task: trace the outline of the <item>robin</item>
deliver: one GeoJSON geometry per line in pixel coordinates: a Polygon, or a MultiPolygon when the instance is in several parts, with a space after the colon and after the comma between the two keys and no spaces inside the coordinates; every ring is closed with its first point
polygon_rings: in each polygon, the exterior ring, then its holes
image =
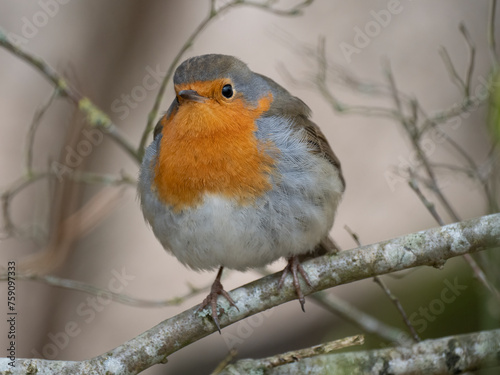
{"type": "Polygon", "coordinates": [[[142,163],[138,187],[143,213],[158,240],[183,264],[195,270],[219,270],[208,297],[202,302],[199,311],[210,305],[213,320],[220,332],[217,309],[217,296],[222,295],[237,309],[232,297],[224,290],[220,280],[224,268],[243,271],[251,268],[262,267],[282,257],[289,260],[279,283],[280,289],[288,273],[292,273],[294,286],[303,311],[305,302],[298,278],[299,273],[310,286],[309,278],[301,265],[299,256],[310,253],[327,240],[345,185],[339,161],[318,126],[309,119],[310,110],[306,104],[269,78],[253,72],[239,59],[228,55],[209,54],[188,59],[179,66],[174,74],[175,98],[168,110],[155,127],[153,141],[147,149],[142,163]]]}

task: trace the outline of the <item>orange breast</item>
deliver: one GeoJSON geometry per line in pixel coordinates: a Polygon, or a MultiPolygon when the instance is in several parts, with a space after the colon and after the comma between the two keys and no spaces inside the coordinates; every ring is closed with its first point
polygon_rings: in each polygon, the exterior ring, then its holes
{"type": "Polygon", "coordinates": [[[162,119],[163,123],[161,146],[156,166],[154,184],[160,199],[173,207],[177,211],[199,204],[204,193],[217,193],[236,200],[243,204],[250,204],[271,188],[269,177],[274,170],[273,145],[259,142],[254,135],[256,129],[255,120],[270,107],[272,95],[261,99],[255,108],[245,107],[245,102],[238,98],[229,103],[223,103],[210,99],[203,103],[193,102],[183,102],[173,116],[162,119]]]}

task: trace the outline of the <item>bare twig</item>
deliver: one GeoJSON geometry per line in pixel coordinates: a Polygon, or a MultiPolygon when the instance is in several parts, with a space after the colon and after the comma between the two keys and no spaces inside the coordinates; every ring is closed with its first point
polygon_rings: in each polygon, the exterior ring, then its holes
{"type": "Polygon", "coordinates": [[[475,59],[475,47],[471,37],[464,23],[460,23],[459,29],[464,38],[468,48],[469,52],[469,56],[465,78],[462,78],[460,74],[457,71],[445,47],[441,47],[439,50],[439,53],[443,61],[451,79],[457,86],[467,102],[471,95],[470,91],[471,87],[472,74],[474,69],[475,59]]]}
{"type": "Polygon", "coordinates": [[[34,173],[33,168],[33,151],[35,135],[38,127],[44,115],[55,99],[58,95],[58,91],[56,87],[52,93],[46,103],[44,104],[36,111],[32,122],[27,133],[26,156],[26,173],[30,176],[34,173]]]}
{"type": "MultiPolygon", "coordinates": [[[[57,173],[51,170],[47,172],[39,172],[28,169],[28,173],[15,181],[6,189],[0,195],[1,208],[3,220],[3,224],[1,229],[2,237],[7,238],[16,235],[24,236],[24,233],[16,226],[11,217],[11,205],[13,197],[28,187],[37,182],[48,177],[54,176],[58,177],[57,173]]],[[[120,176],[116,176],[89,172],[71,171],[65,171],[64,177],[76,182],[91,184],[99,184],[107,186],[136,185],[136,179],[123,172],[120,176]]],[[[27,155],[27,161],[32,157],[27,155]]],[[[27,162],[28,168],[30,168],[29,162],[27,162]]]]}
{"type": "Polygon", "coordinates": [[[455,83],[461,93],[466,97],[468,97],[468,91],[466,85],[464,81],[458,73],[452,61],[446,48],[441,46],[439,50],[439,53],[448,72],[451,80],[455,83]]]}
{"type": "Polygon", "coordinates": [[[229,352],[227,356],[223,359],[210,375],[219,375],[229,364],[229,363],[233,361],[237,354],[237,350],[233,348],[229,352]]]}
{"type": "Polygon", "coordinates": [[[488,28],[487,33],[490,56],[494,70],[498,68],[499,63],[498,62],[498,57],[496,49],[495,28],[495,19],[497,0],[490,0],[489,16],[488,21],[488,28]]]}
{"type": "MultiPolygon", "coordinates": [[[[489,281],[484,272],[474,258],[469,254],[465,254],[464,258],[471,268],[476,278],[500,301],[500,293],[490,281],[489,281]]],[[[442,226],[446,224],[444,222],[435,209],[435,205],[427,199],[421,191],[414,177],[414,173],[410,171],[411,176],[409,183],[409,185],[412,189],[417,195],[421,201],[431,214],[438,224],[442,226]]]]}
{"type": "Polygon", "coordinates": [[[407,333],[397,328],[390,326],[368,314],[360,310],[351,304],[327,292],[324,291],[315,293],[309,297],[314,301],[331,312],[350,322],[364,331],[364,332],[374,334],[382,339],[397,345],[407,345],[413,342],[407,333]]]}
{"type": "Polygon", "coordinates": [[[420,189],[416,180],[414,170],[409,170],[410,176],[409,185],[416,194],[427,209],[439,225],[443,226],[445,223],[436,210],[434,203],[430,202],[424,195],[420,189]]]}
{"type": "MultiPolygon", "coordinates": [[[[415,329],[411,323],[403,307],[399,300],[391,291],[379,276],[375,276],[374,281],[381,287],[384,292],[397,308],[402,317],[404,322],[408,328],[415,342],[419,342],[420,338],[417,333],[415,329]]],[[[358,235],[351,230],[347,225],[345,228],[352,237],[358,246],[362,246],[358,235]]],[[[399,338],[403,340],[403,337],[399,338]]]]}
{"type": "MultiPolygon", "coordinates": [[[[433,193],[435,194],[447,212],[455,222],[460,221],[460,219],[453,208],[450,203],[444,195],[439,187],[434,170],[431,168],[429,159],[423,151],[420,145],[420,139],[413,125],[406,120],[402,120],[402,125],[407,131],[414,150],[417,154],[430,180],[433,193]]],[[[385,72],[392,92],[396,107],[400,113],[400,118],[404,119],[404,115],[402,111],[402,107],[392,72],[388,64],[385,72]]]]}
{"type": "Polygon", "coordinates": [[[402,317],[405,324],[410,331],[415,342],[419,342],[421,340],[412,324],[411,323],[400,301],[391,291],[383,281],[381,277],[375,276],[374,281],[383,289],[384,293],[388,296],[391,301],[396,307],[402,317]]]}
{"type": "MultiPolygon", "coordinates": [[[[37,282],[56,287],[85,293],[96,296],[105,296],[116,302],[132,306],[150,308],[172,306],[176,306],[182,304],[188,299],[201,293],[209,289],[209,285],[199,288],[193,286],[189,284],[189,292],[181,296],[177,296],[169,299],[161,300],[147,300],[133,297],[106,289],[94,286],[84,282],[47,275],[25,274],[16,274],[16,280],[24,280],[37,282]]],[[[6,281],[8,278],[4,274],[0,276],[0,281],[6,281]]]]}
{"type": "Polygon", "coordinates": [[[476,49],[471,37],[464,23],[460,23],[459,29],[463,36],[467,45],[469,52],[469,58],[466,72],[464,81],[465,87],[464,97],[469,98],[471,95],[471,87],[472,75],[474,70],[475,60],[475,55],[476,49]]]}
{"type": "Polygon", "coordinates": [[[69,98],[86,116],[89,124],[93,127],[100,129],[123,148],[135,161],[140,162],[139,156],[134,148],[108,116],[94,105],[89,99],[83,96],[74,88],[56,71],[41,58],[24,50],[20,47],[10,42],[4,32],[0,30],[0,45],[20,58],[36,69],[47,79],[54,85],[58,93],[69,98]]]}
{"type": "Polygon", "coordinates": [[[124,172],[117,176],[109,174],[104,174],[92,172],[80,171],[76,170],[76,171],[67,172],[66,177],[71,180],[75,182],[79,182],[87,184],[98,184],[106,186],[117,186],[126,185],[135,186],[137,182],[136,178],[124,172]]]}
{"type": "Polygon", "coordinates": [[[10,187],[3,191],[0,197],[2,209],[3,222],[2,235],[4,237],[9,237],[20,233],[13,221],[10,212],[10,208],[12,197],[32,184],[51,175],[47,172],[41,173],[37,173],[33,172],[29,175],[23,176],[18,179],[12,183],[10,187]]]}
{"type": "Polygon", "coordinates": [[[472,269],[475,276],[490,292],[500,303],[500,293],[498,289],[494,287],[494,285],[489,281],[484,272],[480,266],[473,257],[469,254],[464,254],[463,258],[464,258],[467,263],[472,269]]]}
{"type": "Polygon", "coordinates": [[[394,118],[397,114],[392,110],[379,107],[358,106],[348,105],[344,104],[333,95],[329,89],[327,84],[328,80],[327,78],[328,64],[325,51],[325,39],[320,37],[316,55],[316,60],[318,67],[317,71],[313,79],[314,84],[323,97],[332,107],[337,112],[342,113],[361,114],[367,116],[372,116],[394,118]]]}
{"type": "Polygon", "coordinates": [[[296,350],[266,358],[259,361],[260,362],[259,369],[270,369],[305,359],[321,355],[329,354],[333,352],[347,347],[360,345],[364,344],[364,335],[357,335],[329,342],[303,349],[296,350]]]}
{"type": "MultiPolygon", "coordinates": [[[[465,172],[471,177],[475,178],[481,185],[484,191],[485,197],[490,208],[490,212],[498,212],[498,203],[494,188],[490,187],[489,181],[490,177],[494,172],[494,168],[489,168],[489,173],[484,174],[465,149],[455,141],[446,133],[439,129],[439,123],[444,121],[447,117],[450,120],[463,113],[467,112],[468,108],[472,108],[480,104],[484,101],[484,97],[480,98],[472,97],[463,101],[461,106],[454,106],[454,109],[443,112],[431,118],[422,110],[422,113],[425,119],[420,132],[422,135],[431,128],[435,131],[439,133],[439,137],[443,138],[464,160],[469,166],[470,173],[464,169],[459,167],[453,167],[449,166],[448,168],[458,171],[465,172]]],[[[439,165],[435,163],[432,163],[431,169],[439,165]]],[[[432,184],[430,184],[431,188],[432,190],[432,184]]]]}

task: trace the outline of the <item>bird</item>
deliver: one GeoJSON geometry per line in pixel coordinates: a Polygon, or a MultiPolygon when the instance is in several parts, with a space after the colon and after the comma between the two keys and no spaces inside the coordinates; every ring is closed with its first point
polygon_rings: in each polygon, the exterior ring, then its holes
{"type": "Polygon", "coordinates": [[[217,301],[223,295],[232,307],[239,308],[220,282],[224,268],[242,271],[265,266],[283,257],[288,261],[277,287],[282,288],[288,274],[292,274],[294,287],[303,311],[305,301],[299,280],[299,274],[310,285],[308,276],[301,264],[301,259],[327,243],[337,208],[345,189],[345,183],[340,163],[320,128],[312,121],[309,107],[272,79],[254,72],[242,61],[234,56],[218,54],[208,54],[189,58],[178,66],[173,77],[175,98],[154,129],[152,143],[146,148],[139,172],[138,193],[143,214],[159,242],[184,265],[194,270],[219,270],[210,291],[198,309],[211,308],[211,316],[219,332],[220,328],[217,301]]]}

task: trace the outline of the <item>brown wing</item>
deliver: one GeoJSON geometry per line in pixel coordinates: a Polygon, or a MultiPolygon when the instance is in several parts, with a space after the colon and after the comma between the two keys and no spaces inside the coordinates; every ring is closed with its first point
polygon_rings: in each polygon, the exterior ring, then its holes
{"type": "Polygon", "coordinates": [[[309,107],[300,99],[291,95],[288,91],[269,78],[261,75],[260,76],[266,80],[273,90],[279,94],[274,97],[270,108],[265,115],[270,116],[283,116],[289,120],[299,130],[304,129],[307,137],[307,141],[312,152],[323,157],[339,170],[339,175],[345,189],[345,181],[342,174],[341,165],[339,160],[331,148],[325,136],[319,127],[309,119],[310,113],[309,107]]]}
{"type": "Polygon", "coordinates": [[[325,136],[319,127],[313,122],[307,118],[303,118],[299,123],[302,122],[304,128],[306,132],[307,137],[307,141],[310,147],[312,152],[320,155],[326,159],[339,170],[339,176],[342,182],[345,189],[345,181],[343,176],[340,162],[338,158],[333,151],[328,142],[325,136]]]}

